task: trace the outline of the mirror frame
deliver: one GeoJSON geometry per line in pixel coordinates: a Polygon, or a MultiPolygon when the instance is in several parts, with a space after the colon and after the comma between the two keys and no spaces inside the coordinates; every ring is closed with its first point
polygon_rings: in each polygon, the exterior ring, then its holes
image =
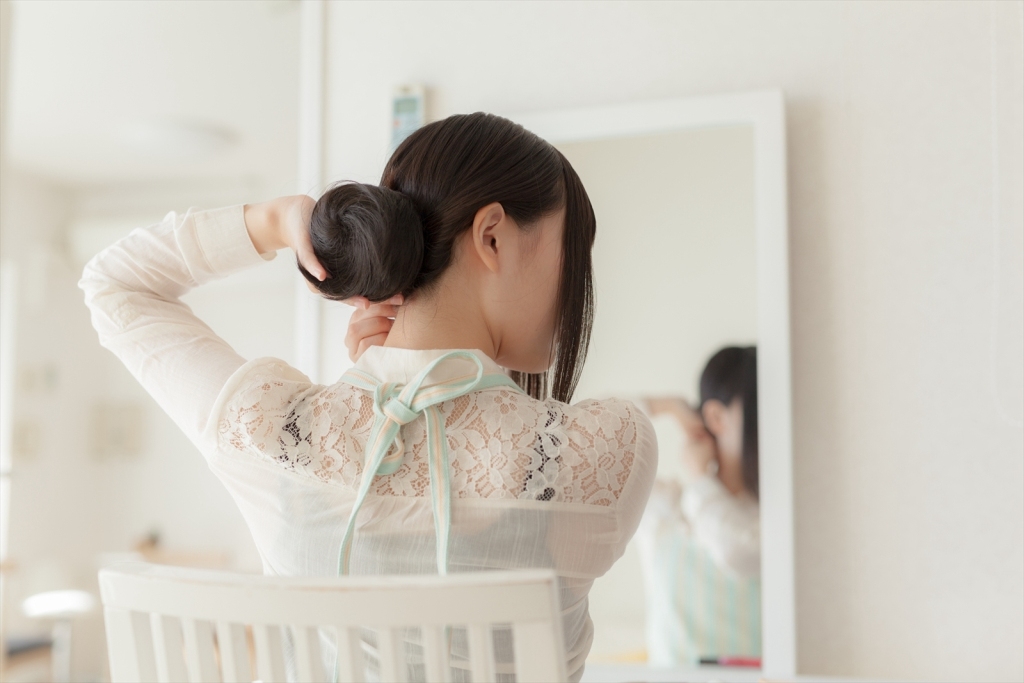
{"type": "MultiPolygon", "coordinates": [[[[796,676],[795,580],[792,451],[791,356],[790,343],[786,147],[784,101],[780,90],[767,90],[713,96],[680,98],[645,102],[503,115],[555,144],[657,133],[690,128],[743,124],[754,126],[755,194],[755,231],[757,243],[757,301],[761,536],[762,540],[762,673],[772,677],[796,676]]],[[[322,189],[325,81],[325,0],[306,0],[302,3],[301,32],[304,46],[300,61],[299,192],[322,189]]],[[[322,333],[322,300],[308,291],[300,276],[296,275],[296,365],[316,382],[320,376],[322,333]]]]}
{"type": "Polygon", "coordinates": [[[794,542],[792,448],[791,352],[790,339],[786,152],[784,101],[780,90],[760,91],[505,115],[553,144],[647,135],[685,129],[743,124],[753,126],[754,135],[757,314],[761,536],[762,552],[762,673],[772,677],[792,677],[796,672],[794,542]]]}

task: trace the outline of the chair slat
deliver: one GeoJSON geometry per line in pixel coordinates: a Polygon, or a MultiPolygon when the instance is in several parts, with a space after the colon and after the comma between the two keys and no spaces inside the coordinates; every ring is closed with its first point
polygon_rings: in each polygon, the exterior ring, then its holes
{"type": "Polygon", "coordinates": [[[188,673],[184,660],[184,646],[180,622],[176,618],[158,614],[150,614],[150,620],[156,667],[157,678],[160,683],[178,683],[189,680],[188,673]]]}
{"type": "Polygon", "coordinates": [[[247,641],[244,626],[224,621],[218,621],[216,628],[218,645],[223,679],[225,683],[247,683],[253,680],[250,667],[247,641]]]}
{"type": "Polygon", "coordinates": [[[447,640],[445,636],[443,627],[437,626],[423,626],[422,631],[423,655],[427,683],[450,683],[451,679],[450,658],[450,653],[447,640]]]}
{"type": "Polygon", "coordinates": [[[554,629],[560,629],[561,625],[547,622],[513,624],[514,656],[517,683],[543,683],[552,679],[553,672],[558,672],[559,680],[565,680],[565,661],[560,649],[561,635],[554,629]]]}
{"type": "Polygon", "coordinates": [[[377,631],[378,637],[378,657],[380,664],[380,676],[382,681],[394,681],[398,683],[406,683],[408,671],[406,663],[403,633],[398,629],[382,628],[377,631]]]}
{"type": "Polygon", "coordinates": [[[216,659],[213,630],[209,622],[195,620],[187,617],[181,619],[182,629],[184,638],[186,665],[189,672],[189,680],[204,683],[221,683],[221,678],[216,659]]]}
{"type": "Polygon", "coordinates": [[[483,683],[496,683],[494,662],[493,639],[490,626],[485,624],[473,624],[468,627],[468,638],[471,672],[473,681],[483,683]]]}
{"type": "Polygon", "coordinates": [[[156,683],[157,677],[150,623],[148,615],[127,610],[107,607],[104,611],[106,632],[108,644],[111,679],[113,683],[156,683]]]}
{"type": "Polygon", "coordinates": [[[358,630],[344,626],[337,626],[336,630],[337,634],[336,642],[337,646],[337,681],[349,681],[353,683],[365,683],[365,662],[362,649],[361,639],[358,630]]]}
{"type": "Polygon", "coordinates": [[[253,624],[254,643],[256,652],[257,676],[263,681],[283,681],[286,677],[284,669],[281,634],[278,627],[264,624],[253,624]]]}
{"type": "Polygon", "coordinates": [[[294,639],[295,659],[299,680],[311,683],[324,683],[324,678],[323,664],[320,656],[319,637],[316,629],[302,626],[297,626],[292,629],[294,639]]]}

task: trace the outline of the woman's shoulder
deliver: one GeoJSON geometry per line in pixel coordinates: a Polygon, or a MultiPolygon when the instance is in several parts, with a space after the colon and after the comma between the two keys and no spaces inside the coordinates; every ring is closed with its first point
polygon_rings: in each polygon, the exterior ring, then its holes
{"type": "Polygon", "coordinates": [[[224,387],[215,410],[218,442],[222,449],[267,458],[286,469],[313,475],[325,482],[342,475],[356,476],[359,459],[358,445],[349,437],[368,428],[372,415],[372,400],[364,393],[345,383],[325,385],[312,382],[305,374],[283,361],[275,358],[262,358],[248,362],[236,371],[224,387]],[[323,444],[331,444],[329,456],[325,458],[323,444]]]}
{"type": "Polygon", "coordinates": [[[572,405],[554,400],[540,401],[523,397],[542,416],[536,423],[533,450],[556,477],[543,477],[546,492],[555,500],[605,506],[616,506],[624,499],[639,496],[646,499],[657,463],[657,446],[653,428],[647,416],[632,401],[613,398],[582,400],[572,405]]]}
{"type": "Polygon", "coordinates": [[[647,441],[653,439],[653,428],[646,414],[630,400],[618,398],[605,398],[597,399],[589,398],[570,404],[549,400],[544,402],[545,409],[552,413],[559,414],[565,430],[576,438],[589,441],[600,439],[626,450],[633,450],[646,447],[647,441]]]}

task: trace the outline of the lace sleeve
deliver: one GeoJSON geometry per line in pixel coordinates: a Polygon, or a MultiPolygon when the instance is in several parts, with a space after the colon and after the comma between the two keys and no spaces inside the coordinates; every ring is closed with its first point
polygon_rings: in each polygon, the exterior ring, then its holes
{"type": "Polygon", "coordinates": [[[585,400],[573,405],[549,402],[549,423],[553,426],[541,436],[558,447],[559,468],[543,467],[559,474],[554,500],[613,508],[617,521],[614,538],[607,538],[610,562],[622,556],[640,524],[657,468],[657,441],[649,419],[629,400],[606,399],[602,400],[585,400]]]}
{"type": "MultiPolygon", "coordinates": [[[[656,476],[658,459],[657,439],[652,425],[648,417],[630,401],[614,401],[623,407],[632,426],[631,435],[631,449],[633,456],[629,472],[622,475],[622,482],[617,501],[616,509],[619,521],[620,554],[625,551],[625,547],[638,528],[648,502],[656,476]]],[[[624,450],[629,447],[625,444],[619,444],[624,450]]]]}
{"type": "Polygon", "coordinates": [[[549,429],[542,431],[538,446],[542,450],[547,443],[560,447],[561,471],[572,476],[564,477],[559,499],[568,502],[578,502],[603,506],[619,506],[628,489],[634,488],[638,477],[644,503],[648,495],[652,481],[646,481],[657,461],[656,443],[649,420],[629,401],[608,399],[604,400],[586,400],[571,406],[548,402],[549,429]]]}
{"type": "Polygon", "coordinates": [[[368,430],[372,419],[372,409],[362,392],[350,391],[343,385],[327,387],[313,384],[303,373],[276,359],[258,359],[242,367],[225,389],[218,427],[218,440],[221,449],[270,461],[287,471],[326,482],[334,480],[349,484],[357,481],[361,470],[361,444],[356,442],[359,435],[368,430]]]}
{"type": "Polygon", "coordinates": [[[554,435],[566,441],[560,451],[563,468],[572,472],[571,490],[562,489],[562,500],[613,507],[619,521],[614,556],[619,557],[637,530],[651,492],[657,468],[657,442],[653,427],[646,415],[631,402],[617,399],[587,400],[571,406],[564,406],[563,429],[554,435]]]}

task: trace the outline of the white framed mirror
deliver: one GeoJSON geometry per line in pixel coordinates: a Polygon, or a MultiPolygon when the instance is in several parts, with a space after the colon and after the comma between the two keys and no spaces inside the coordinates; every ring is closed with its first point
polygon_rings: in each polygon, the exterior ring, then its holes
{"type": "MultiPolygon", "coordinates": [[[[553,143],[570,159],[587,188],[598,216],[598,237],[594,251],[597,307],[590,355],[575,400],[608,394],[637,399],[652,395],[678,395],[693,402],[700,367],[717,347],[732,344],[757,345],[760,555],[758,596],[726,590],[742,616],[757,621],[757,652],[762,671],[740,670],[735,680],[795,676],[795,615],[792,470],[792,420],[784,99],[779,91],[755,92],[526,113],[498,112],[553,143]],[[715,277],[725,258],[732,276],[715,277]],[[642,197],[643,213],[629,203],[629,197],[642,197]],[[657,173],[635,172],[646,165],[658,166],[657,173]],[[683,301],[702,304],[684,311],[683,301]],[[672,295],[671,289],[683,290],[690,296],[672,295]]],[[[644,635],[648,631],[642,562],[629,552],[596,584],[590,600],[597,634],[589,662],[630,661],[630,647],[654,664],[656,657],[644,635]],[[618,660],[601,660],[601,654],[617,648],[618,660]],[[626,603],[633,607],[630,615],[615,611],[626,603]]],[[[319,375],[324,338],[340,339],[344,331],[321,322],[321,302],[300,286],[296,325],[300,367],[319,375]]],[[[320,185],[321,80],[310,77],[304,88],[304,176],[308,186],[320,185]]],[[[660,456],[659,476],[672,477],[671,451],[679,442],[659,428],[660,456]]],[[[716,649],[704,643],[688,654],[688,661],[716,649]]],[[[319,51],[310,48],[307,62],[314,73],[319,51]]],[[[708,673],[729,681],[728,671],[708,673]]],[[[636,669],[606,675],[633,676],[636,669]]]]}
{"type": "MultiPolygon", "coordinates": [[[[723,345],[756,345],[761,549],[760,564],[760,633],[740,630],[733,640],[760,638],[760,647],[741,643],[738,649],[761,654],[763,675],[790,676],[795,674],[795,634],[790,347],[784,103],[778,90],[507,115],[562,150],[581,177],[598,214],[598,236],[594,251],[596,319],[587,365],[575,399],[613,395],[632,397],[678,395],[692,402],[697,399],[696,384],[705,360],[723,345]]],[[[628,554],[595,585],[591,606],[597,632],[594,655],[611,654],[624,661],[645,623],[652,665],[667,658],[649,631],[670,628],[647,615],[653,605],[685,602],[685,596],[650,594],[665,587],[651,579],[651,559],[628,554]],[[645,583],[648,594],[645,610],[639,586],[645,583]]],[[[733,620],[757,621],[757,594],[719,578],[716,588],[697,600],[705,611],[731,612],[733,620]]],[[[670,480],[676,475],[678,441],[659,427],[660,454],[659,479],[670,480]]],[[[681,657],[695,662],[717,647],[729,651],[724,635],[675,637],[693,649],[681,657]]],[[[677,549],[670,572],[688,573],[677,549]]],[[[682,613],[690,606],[673,606],[682,613]]]]}

